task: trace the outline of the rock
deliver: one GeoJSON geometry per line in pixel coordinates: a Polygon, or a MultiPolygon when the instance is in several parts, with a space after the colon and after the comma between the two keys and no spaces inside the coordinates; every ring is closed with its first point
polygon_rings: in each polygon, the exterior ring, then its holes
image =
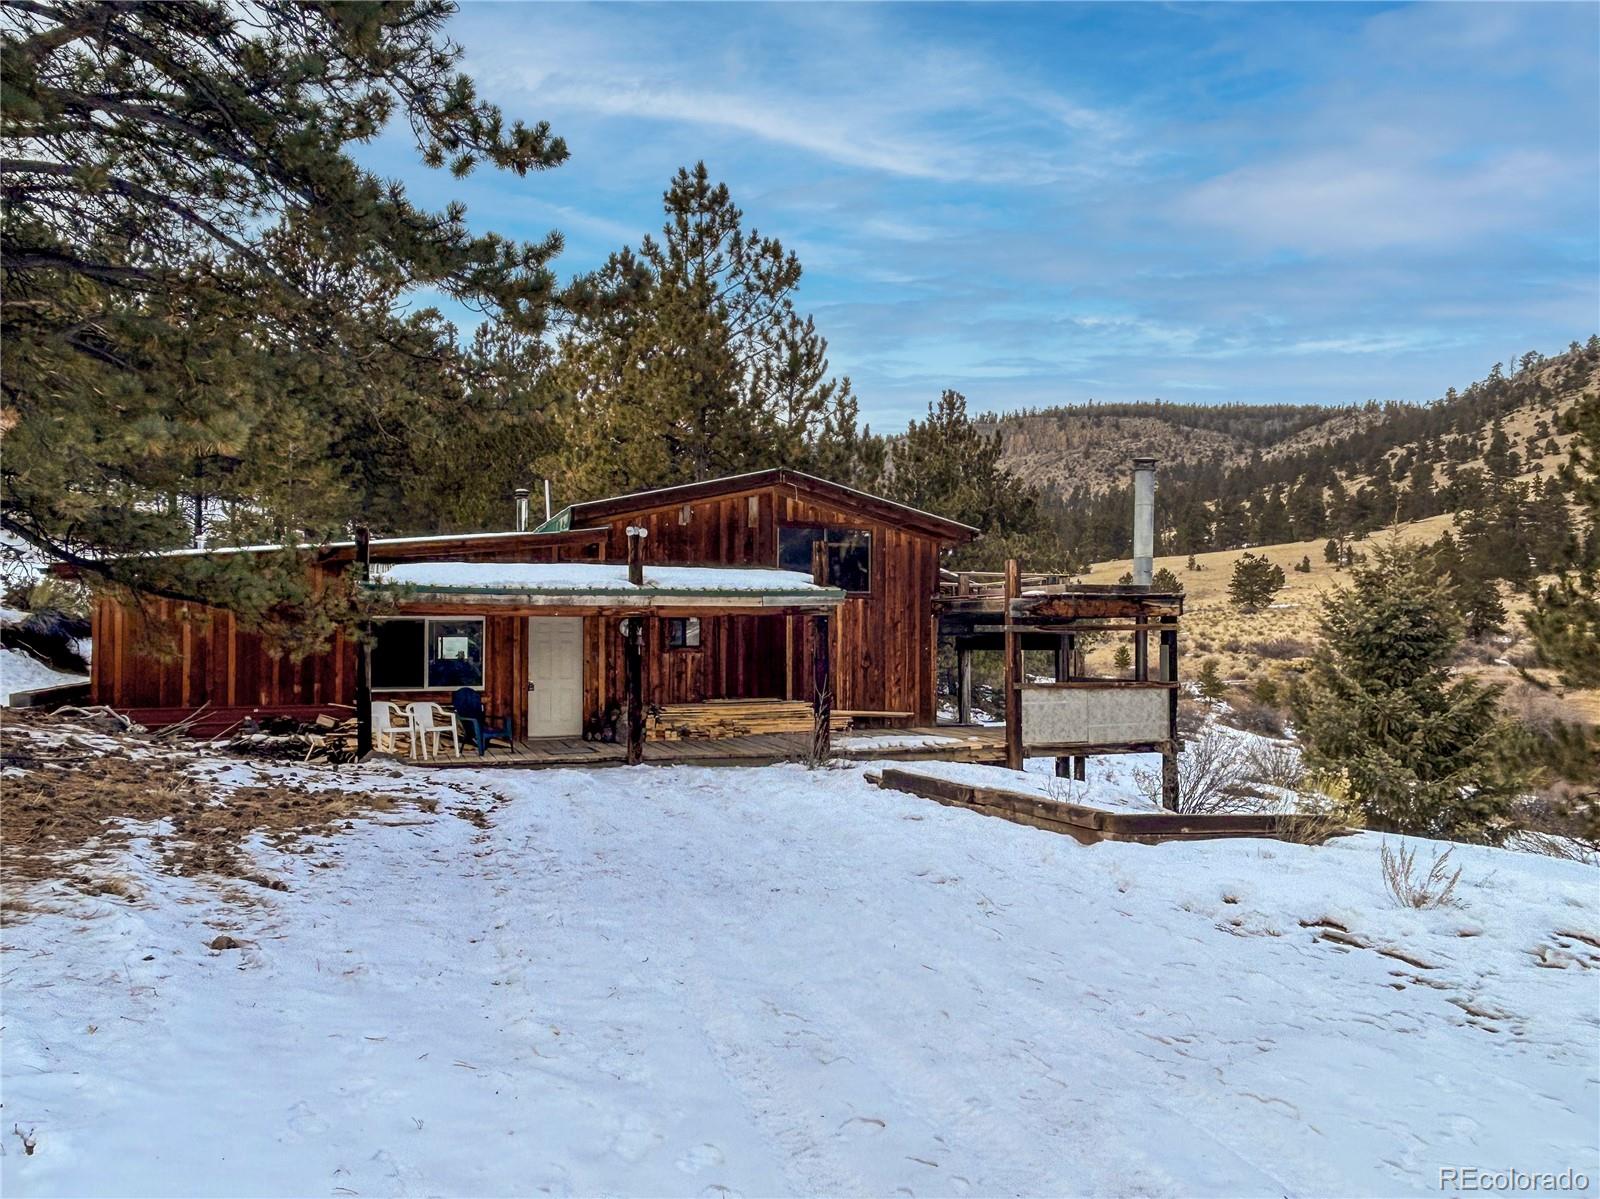
{"type": "Polygon", "coordinates": [[[208,948],[218,951],[244,948],[243,943],[227,935],[220,934],[208,943],[208,948]]]}

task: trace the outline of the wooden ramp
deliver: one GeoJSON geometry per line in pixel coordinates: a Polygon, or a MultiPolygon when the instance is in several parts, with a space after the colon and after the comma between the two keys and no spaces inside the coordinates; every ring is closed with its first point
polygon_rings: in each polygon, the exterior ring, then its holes
{"type": "MultiPolygon", "coordinates": [[[[1004,760],[1003,728],[940,726],[883,730],[837,736],[834,757],[847,760],[887,760],[928,759],[994,763],[1004,760]]],[[[718,738],[688,738],[644,743],[645,765],[757,766],[804,760],[810,751],[811,735],[776,733],[718,738]]],[[[425,762],[406,759],[426,768],[562,768],[625,765],[624,744],[571,738],[538,738],[518,741],[513,750],[494,748],[482,759],[465,744],[460,758],[448,754],[425,762]]]]}

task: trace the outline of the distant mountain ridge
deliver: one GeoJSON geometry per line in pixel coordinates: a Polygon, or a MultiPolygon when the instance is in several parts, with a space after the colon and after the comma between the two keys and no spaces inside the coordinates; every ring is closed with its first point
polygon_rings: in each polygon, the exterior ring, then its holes
{"type": "Polygon", "coordinates": [[[984,432],[1000,434],[1003,465],[1036,486],[1063,496],[1085,489],[1092,493],[1127,485],[1129,459],[1136,454],[1156,456],[1167,469],[1202,465],[1224,469],[1310,454],[1333,465],[1342,476],[1367,474],[1377,447],[1393,456],[1429,437],[1452,434],[1486,436],[1491,422],[1531,403],[1558,408],[1600,384],[1600,347],[1592,337],[1588,348],[1575,344],[1558,356],[1524,355],[1509,376],[1498,363],[1486,379],[1427,404],[1373,401],[1336,407],[1309,405],[1190,404],[1162,401],[1077,404],[978,417],[984,432]]]}
{"type": "Polygon", "coordinates": [[[979,426],[1001,438],[1001,464],[1038,488],[1072,561],[1098,561],[1127,554],[1130,458],[1146,453],[1160,460],[1157,494],[1158,538],[1171,551],[1188,553],[1327,537],[1360,536],[1389,524],[1484,507],[1489,498],[1520,487],[1517,520],[1536,519],[1540,503],[1560,506],[1561,476],[1576,403],[1600,395],[1600,334],[1551,358],[1529,351],[1508,368],[1497,363],[1485,378],[1428,404],[1372,403],[1335,408],[1289,405],[1091,404],[979,417],[979,426]]]}

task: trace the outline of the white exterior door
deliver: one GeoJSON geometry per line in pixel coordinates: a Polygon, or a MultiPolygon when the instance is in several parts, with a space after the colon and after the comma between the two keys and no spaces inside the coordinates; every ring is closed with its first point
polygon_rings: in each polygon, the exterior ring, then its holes
{"type": "Polygon", "coordinates": [[[529,662],[528,733],[529,737],[576,736],[582,734],[582,690],[583,686],[582,617],[529,617],[529,662]]]}

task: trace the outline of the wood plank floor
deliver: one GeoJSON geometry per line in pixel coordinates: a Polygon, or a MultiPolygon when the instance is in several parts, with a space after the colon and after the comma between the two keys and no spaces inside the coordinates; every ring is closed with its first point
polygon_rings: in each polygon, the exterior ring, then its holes
{"type": "MultiPolygon", "coordinates": [[[[1004,762],[1004,731],[1001,727],[947,726],[858,731],[836,735],[836,757],[851,759],[935,759],[986,762],[1004,762]],[[878,733],[897,738],[938,737],[945,743],[919,746],[849,748],[850,739],[871,737],[878,733]]],[[[646,742],[644,763],[660,765],[764,765],[804,759],[809,749],[810,735],[770,734],[725,738],[646,742]]],[[[459,758],[448,755],[417,764],[431,768],[552,768],[624,765],[626,748],[621,744],[570,738],[540,738],[518,741],[513,751],[495,747],[483,759],[467,746],[459,758]]]]}

